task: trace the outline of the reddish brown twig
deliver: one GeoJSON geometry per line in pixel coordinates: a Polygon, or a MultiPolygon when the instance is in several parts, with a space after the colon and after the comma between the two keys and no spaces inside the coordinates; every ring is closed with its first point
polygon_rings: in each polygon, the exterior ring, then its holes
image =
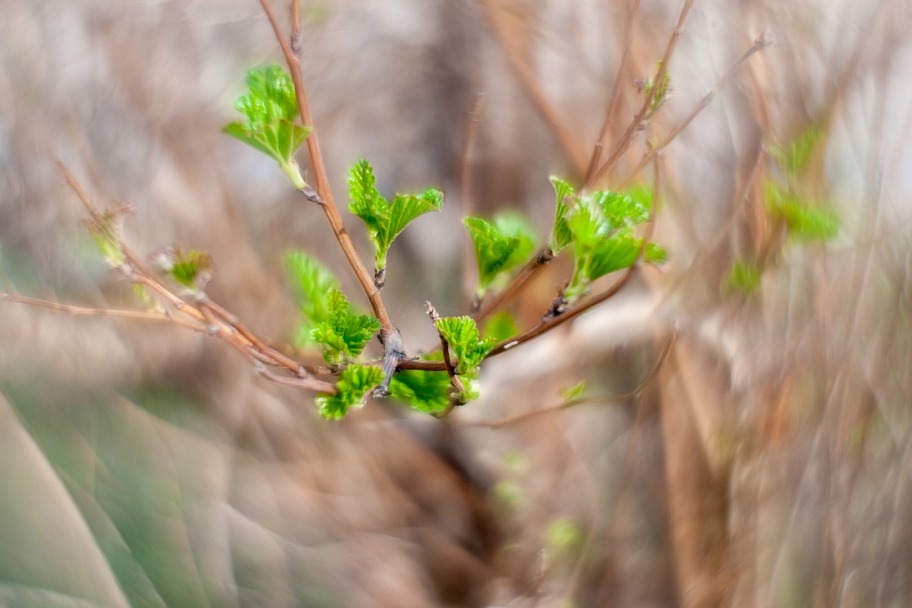
{"type": "MultiPolygon", "coordinates": [[[[346,230],[333,197],[317,133],[313,131],[306,140],[316,182],[316,191],[303,190],[302,192],[307,199],[318,203],[323,210],[338,242],[349,264],[352,268],[368,299],[375,315],[381,324],[381,339],[398,333],[391,321],[379,289],[374,283],[373,276],[369,273],[346,230]]],[[[295,88],[299,112],[304,125],[313,128],[314,125],[303,81],[303,75],[300,63],[285,37],[268,0],[259,0],[268,19],[288,65],[295,88]]]]}
{"type": "MultiPolygon", "coordinates": [[[[608,174],[632,143],[635,134],[640,130],[654,100],[658,85],[649,88],[640,109],[635,116],[607,159],[586,181],[583,189],[588,190],[608,174]]],[[[685,0],[675,27],[670,37],[653,82],[658,83],[662,81],[668,69],[668,64],[672,56],[685,22],[693,4],[693,0],[685,0]]]]}

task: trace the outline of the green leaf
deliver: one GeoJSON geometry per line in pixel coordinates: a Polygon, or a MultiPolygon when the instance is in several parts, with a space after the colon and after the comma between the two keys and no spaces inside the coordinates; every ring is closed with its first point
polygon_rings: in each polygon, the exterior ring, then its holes
{"type": "Polygon", "coordinates": [[[556,204],[555,218],[551,237],[548,244],[551,250],[556,253],[568,245],[572,239],[572,234],[566,222],[565,218],[568,208],[567,200],[572,200],[575,195],[575,190],[569,183],[557,177],[553,176],[549,178],[555,192],[556,204]]]}
{"type": "Polygon", "coordinates": [[[436,413],[446,410],[450,404],[450,378],[446,372],[431,372],[412,370],[406,370],[395,373],[390,384],[390,395],[407,403],[415,409],[429,413],[436,413]]]}
{"type": "Polygon", "coordinates": [[[440,318],[435,323],[440,333],[450,346],[458,361],[457,371],[463,375],[476,369],[495,345],[494,341],[481,339],[475,322],[470,316],[440,318]]]}
{"type": "Polygon", "coordinates": [[[534,251],[537,238],[529,223],[520,215],[513,212],[497,215],[491,222],[475,217],[464,218],[463,222],[469,231],[476,255],[479,278],[476,294],[480,299],[487,291],[510,272],[529,258],[534,251]]]}
{"type": "Polygon", "coordinates": [[[349,181],[351,202],[349,208],[351,212],[363,220],[375,249],[375,265],[378,272],[385,269],[388,250],[397,236],[402,232],[409,223],[424,213],[441,210],[443,203],[443,193],[432,188],[419,195],[396,195],[390,204],[377,191],[372,167],[367,160],[363,159],[355,163],[350,172],[349,181]]]}
{"type": "Polygon", "coordinates": [[[485,339],[495,342],[502,342],[512,337],[518,333],[518,328],[512,315],[506,312],[501,311],[491,316],[485,324],[482,331],[485,339]]]}
{"type": "Polygon", "coordinates": [[[175,249],[173,264],[170,271],[171,276],[180,284],[190,289],[195,290],[201,289],[208,280],[213,266],[213,261],[210,255],[198,250],[191,250],[185,253],[179,249],[175,249]]]}
{"type": "MultiPolygon", "coordinates": [[[[570,301],[586,292],[590,283],[609,273],[629,267],[635,264],[643,247],[642,239],[634,237],[633,228],[648,221],[652,204],[652,191],[643,187],[633,189],[627,193],[599,191],[578,198],[565,216],[567,226],[571,233],[574,258],[574,274],[564,294],[570,301]]],[[[667,255],[659,245],[647,244],[648,255],[660,261],[667,255]]]]}
{"type": "Polygon", "coordinates": [[[824,130],[816,125],[811,125],[785,147],[771,146],[769,151],[770,155],[789,178],[793,179],[803,171],[826,134],[824,130]]]}
{"type": "Polygon", "coordinates": [[[312,341],[325,345],[324,358],[330,365],[339,366],[349,362],[358,356],[371,338],[381,328],[378,320],[370,315],[358,314],[351,312],[351,306],[341,291],[337,289],[330,290],[328,301],[329,315],[328,320],[316,324],[311,333],[312,341]]]}
{"type": "Polygon", "coordinates": [[[315,324],[324,322],[329,320],[330,312],[330,304],[329,300],[331,292],[339,288],[339,283],[332,273],[316,259],[301,252],[292,252],[285,256],[284,263],[295,297],[306,326],[299,332],[299,345],[311,343],[310,335],[311,327],[315,324]]]}
{"type": "Polygon", "coordinates": [[[767,182],[764,186],[764,194],[767,206],[771,214],[784,220],[790,235],[799,240],[814,241],[823,241],[831,239],[838,235],[840,226],[839,218],[831,211],[806,204],[794,193],[784,191],[773,182],[767,182]]]}
{"type": "Polygon", "coordinates": [[[731,292],[739,292],[745,295],[751,295],[759,289],[762,279],[762,268],[757,264],[753,262],[744,260],[736,259],[733,264],[732,268],[727,279],[724,291],[731,292]]]}
{"type": "Polygon", "coordinates": [[[246,82],[249,90],[235,101],[234,108],[244,116],[246,120],[230,123],[223,128],[224,132],[274,159],[296,187],[302,189],[307,186],[293,157],[312,129],[294,124],[298,113],[295,91],[291,78],[278,64],[249,70],[246,82]]]}
{"type": "Polygon", "coordinates": [[[662,69],[664,64],[660,61],[657,65],[657,74],[662,74],[654,81],[648,78],[643,84],[643,95],[647,97],[654,92],[645,116],[647,120],[653,116],[664,103],[667,99],[671,91],[669,71],[662,69]]]}
{"type": "Polygon", "coordinates": [[[653,242],[648,242],[644,251],[644,258],[649,262],[656,265],[660,265],[666,263],[668,260],[668,252],[661,246],[653,242]]]}
{"type": "Polygon", "coordinates": [[[351,201],[349,208],[351,212],[361,218],[367,226],[372,241],[376,241],[389,221],[389,208],[387,202],[380,194],[376,188],[373,170],[369,162],[364,158],[355,163],[349,173],[349,194],[351,201]]]}
{"type": "Polygon", "coordinates": [[[568,552],[580,547],[584,539],[582,531],[576,523],[571,519],[567,517],[561,517],[550,522],[547,527],[545,535],[546,539],[546,546],[550,549],[557,552],[568,552]]]}
{"type": "Polygon", "coordinates": [[[384,379],[384,374],[381,368],[375,366],[361,365],[351,365],[343,371],[336,386],[337,392],[333,394],[319,394],[315,400],[323,417],[329,419],[340,419],[344,417],[350,407],[362,407],[366,393],[382,383],[384,379]]]}
{"type": "Polygon", "coordinates": [[[585,381],[581,381],[574,385],[560,390],[560,395],[565,402],[571,402],[579,398],[583,395],[587,388],[585,381]]]}
{"type": "Polygon", "coordinates": [[[628,194],[608,191],[598,191],[591,194],[592,198],[597,202],[604,217],[612,228],[630,227],[644,223],[649,219],[651,195],[648,191],[639,188],[635,190],[637,198],[628,194]],[[648,203],[644,199],[648,196],[648,203]]]}
{"type": "Polygon", "coordinates": [[[625,229],[617,232],[609,238],[605,239],[589,252],[586,268],[585,275],[589,281],[593,281],[612,272],[630,267],[635,263],[642,247],[642,240],[633,237],[631,229],[625,229]]]}

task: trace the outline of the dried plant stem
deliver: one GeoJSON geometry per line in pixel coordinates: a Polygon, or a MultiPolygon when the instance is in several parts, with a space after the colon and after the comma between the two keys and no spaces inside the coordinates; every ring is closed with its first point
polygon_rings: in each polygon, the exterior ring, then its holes
{"type": "MultiPolygon", "coordinates": [[[[639,110],[607,159],[586,181],[583,189],[588,190],[605,177],[613,168],[620,158],[633,142],[634,135],[641,130],[643,122],[653,102],[658,87],[653,85],[647,93],[639,110]]],[[[693,0],[685,0],[678,18],[677,23],[670,37],[664,54],[659,64],[659,68],[653,82],[661,82],[668,70],[668,64],[674,52],[685,22],[693,4],[693,0]]]]}
{"type": "MultiPolygon", "coordinates": [[[[192,301],[187,301],[159,279],[154,271],[122,241],[117,242],[124,261],[118,268],[131,282],[148,289],[159,297],[169,309],[164,312],[120,311],[87,308],[62,304],[7,294],[0,294],[1,299],[39,306],[68,314],[117,316],[130,318],[163,320],[218,338],[239,352],[265,377],[283,383],[326,393],[335,393],[334,384],[314,378],[311,374],[325,372],[325,368],[304,365],[269,346],[253,332],[240,323],[236,315],[211,300],[202,292],[194,294],[192,301]],[[268,371],[265,366],[269,366],[283,369],[292,376],[283,376],[268,371]]],[[[58,165],[65,179],[94,221],[99,222],[104,218],[80,184],[59,160],[58,165]]]]}
{"type": "Polygon", "coordinates": [[[141,320],[162,321],[179,325],[197,332],[206,332],[206,326],[197,322],[179,318],[165,312],[137,311],[129,310],[92,308],[66,304],[4,292],[0,292],[0,301],[4,301],[28,305],[74,316],[92,316],[125,318],[135,320],[141,320]]]}
{"type": "Polygon", "coordinates": [[[754,43],[719,79],[716,83],[694,107],[686,117],[668,133],[662,141],[651,147],[641,159],[630,175],[634,176],[640,173],[654,156],[670,144],[712,101],[718,92],[734,75],[738,70],[751,56],[770,45],[770,41],[766,38],[760,37],[754,43]]]}
{"type": "Polygon", "coordinates": [[[639,14],[640,0],[634,0],[631,11],[629,23],[625,29],[625,40],[621,59],[618,69],[617,76],[600,134],[592,153],[585,176],[584,182],[589,183],[596,169],[600,166],[602,153],[618,108],[620,104],[622,85],[630,58],[632,43],[636,30],[639,14]]]}

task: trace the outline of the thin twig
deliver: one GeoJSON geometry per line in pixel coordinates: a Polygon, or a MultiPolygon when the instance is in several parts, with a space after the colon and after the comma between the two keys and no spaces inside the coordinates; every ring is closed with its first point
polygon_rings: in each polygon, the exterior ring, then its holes
{"type": "Polygon", "coordinates": [[[718,92],[734,75],[743,64],[753,55],[771,44],[769,38],[759,37],[754,43],[719,79],[716,83],[681,122],[670,131],[662,141],[652,147],[646,152],[630,175],[635,176],[642,170],[655,155],[669,145],[712,101],[718,92]]]}
{"type": "MultiPolygon", "coordinates": [[[[365,293],[382,328],[382,334],[389,335],[397,333],[386,308],[379,289],[374,283],[373,276],[369,273],[346,230],[334,200],[316,130],[308,136],[306,141],[316,181],[316,196],[306,189],[302,192],[308,199],[317,201],[323,210],[337,240],[365,293]]],[[[314,125],[303,81],[303,74],[300,63],[285,37],[268,0],[259,0],[273,30],[288,65],[295,88],[299,112],[304,125],[313,128],[314,125]]]]}
{"type": "Polygon", "coordinates": [[[303,39],[303,31],[301,27],[300,0],[292,0],[291,9],[291,21],[292,25],[291,42],[291,47],[296,56],[300,52],[303,39]]]}
{"type": "Polygon", "coordinates": [[[66,304],[3,292],[0,292],[0,301],[5,301],[23,304],[75,316],[97,316],[114,317],[141,320],[161,321],[178,324],[194,331],[201,332],[206,331],[206,327],[196,322],[187,321],[166,313],[146,311],[141,311],[114,309],[103,309],[66,304]]]}
{"type": "Polygon", "coordinates": [[[465,386],[459,377],[456,367],[450,357],[449,344],[446,338],[437,326],[437,322],[440,318],[436,308],[432,305],[430,301],[426,301],[426,311],[437,330],[440,342],[444,365],[450,380],[453,391],[451,395],[449,407],[438,415],[438,417],[445,417],[452,410],[454,405],[462,405],[458,400],[458,396],[464,394],[465,390],[465,386]]]}
{"type": "Polygon", "coordinates": [[[536,417],[588,403],[621,402],[639,398],[642,393],[651,383],[663,366],[668,357],[677,338],[678,331],[673,328],[671,336],[665,345],[656,363],[641,383],[634,389],[622,394],[606,396],[583,396],[563,401],[557,404],[524,412],[494,421],[475,421],[465,422],[464,425],[495,429],[514,424],[524,422],[536,417]]]}
{"type": "Polygon", "coordinates": [[[625,77],[631,51],[633,38],[635,33],[639,15],[640,0],[634,0],[629,23],[625,29],[626,35],[621,59],[614,88],[608,105],[600,134],[592,153],[584,180],[585,183],[589,183],[596,168],[600,165],[601,157],[609,131],[620,103],[620,93],[622,89],[621,85],[625,77]]]}
{"type": "Polygon", "coordinates": [[[478,323],[484,320],[517,295],[523,286],[538,274],[538,272],[554,258],[554,252],[546,245],[512,278],[509,284],[492,298],[483,300],[479,304],[479,309],[472,314],[472,318],[478,323]]]}
{"type": "MultiPolygon", "coordinates": [[[[584,190],[587,190],[597,183],[610,172],[620,158],[633,142],[634,135],[641,129],[643,121],[649,111],[659,86],[650,87],[640,108],[608,158],[584,184],[584,190]]],[[[693,4],[693,0],[685,0],[676,25],[670,37],[664,54],[653,82],[657,83],[661,82],[668,70],[668,65],[682,31],[685,22],[693,4]]]]}

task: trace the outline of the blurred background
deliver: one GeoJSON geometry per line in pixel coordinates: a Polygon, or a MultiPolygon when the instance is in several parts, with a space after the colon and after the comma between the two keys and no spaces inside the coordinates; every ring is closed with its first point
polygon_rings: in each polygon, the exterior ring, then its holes
{"type": "MultiPolygon", "coordinates": [[[[599,186],[617,188],[661,178],[655,238],[671,252],[667,266],[639,273],[616,298],[524,347],[485,363],[481,398],[443,420],[415,414],[393,401],[372,401],[340,423],[321,420],[308,393],[271,384],[216,340],[178,328],[102,317],[74,317],[0,301],[0,604],[8,606],[906,606],[912,604],[912,172],[911,5],[906,1],[680,1],[306,0],[301,3],[305,79],[337,199],[345,205],[346,171],[358,157],[371,159],[384,195],[438,186],[447,194],[445,211],[420,218],[392,247],[385,297],[411,351],[432,346],[436,337],[423,308],[430,299],[445,316],[465,313],[474,279],[460,216],[522,209],[546,239],[555,209],[549,174],[580,185],[604,122],[608,149],[623,136],[685,10],[669,69],[672,94],[599,186]],[[807,206],[836,213],[840,231],[828,241],[795,238],[768,210],[769,183],[786,187],[807,206]],[[584,381],[583,402],[564,408],[561,391],[584,381]],[[652,162],[641,159],[703,108],[652,162]],[[800,167],[788,166],[777,151],[806,147],[800,167]],[[738,63],[761,36],[769,46],[738,63]]],[[[83,226],[84,212],[54,163],[62,160],[101,207],[127,200],[138,209],[125,227],[127,242],[146,255],[171,245],[207,250],[217,266],[207,292],[256,331],[281,344],[297,322],[280,261],[288,250],[306,250],[334,269],[353,300],[360,292],[318,209],[303,203],[270,160],[221,133],[248,68],[282,60],[258,2],[244,0],[130,1],[0,0],[0,291],[97,308],[139,307],[127,285],[108,270],[83,226]]],[[[536,323],[569,275],[569,261],[558,258],[512,305],[522,327],[536,323]]],[[[343,215],[365,259],[371,251],[352,215],[343,215]]],[[[287,31],[288,4],[275,2],[287,31]]]]}

